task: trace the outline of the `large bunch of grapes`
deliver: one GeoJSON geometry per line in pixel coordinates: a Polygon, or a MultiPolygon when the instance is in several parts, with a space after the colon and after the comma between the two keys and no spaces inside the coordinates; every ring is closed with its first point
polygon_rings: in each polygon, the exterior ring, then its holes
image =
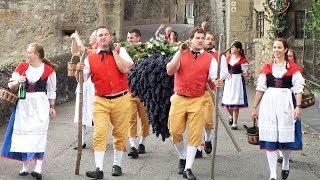
{"type": "Polygon", "coordinates": [[[172,58],[173,55],[169,56],[158,54],[152,54],[152,55],[144,59],[134,66],[128,75],[129,85],[131,89],[133,96],[138,96],[145,106],[147,111],[148,118],[153,130],[153,132],[158,138],[160,134],[163,141],[170,136],[167,124],[170,107],[170,98],[173,93],[173,76],[167,76],[166,65],[172,58]]]}

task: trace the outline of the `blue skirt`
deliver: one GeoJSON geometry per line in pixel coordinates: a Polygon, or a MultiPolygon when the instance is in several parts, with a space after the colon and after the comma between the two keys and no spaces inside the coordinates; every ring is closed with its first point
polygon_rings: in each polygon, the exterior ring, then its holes
{"type": "Polygon", "coordinates": [[[301,123],[300,119],[295,122],[295,141],[293,142],[288,143],[270,142],[264,141],[260,141],[260,149],[273,151],[274,150],[302,150],[302,136],[301,123]]]}
{"type": "Polygon", "coordinates": [[[13,129],[15,119],[16,109],[16,105],[13,109],[10,119],[5,136],[2,149],[1,152],[1,157],[4,158],[12,159],[22,161],[27,161],[39,159],[43,159],[44,155],[44,152],[40,152],[34,153],[35,152],[30,153],[26,152],[10,152],[11,146],[11,141],[12,137],[13,129]]]}

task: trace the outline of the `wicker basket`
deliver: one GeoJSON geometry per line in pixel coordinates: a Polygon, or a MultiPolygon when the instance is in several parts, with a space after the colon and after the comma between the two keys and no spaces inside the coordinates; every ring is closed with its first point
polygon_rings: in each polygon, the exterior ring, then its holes
{"type": "Polygon", "coordinates": [[[70,61],[68,63],[68,68],[67,66],[68,72],[68,76],[75,76],[76,69],[76,65],[77,65],[75,61],[74,63],[74,54],[73,54],[70,61]]]}
{"type": "Polygon", "coordinates": [[[254,120],[253,123],[253,127],[248,128],[248,127],[244,125],[245,129],[246,127],[247,133],[246,131],[247,139],[249,144],[258,145],[259,145],[259,130],[257,126],[256,125],[256,121],[258,120],[254,120]],[[248,133],[251,132],[253,133],[248,133]],[[255,131],[252,131],[253,130],[255,131]]]}
{"type": "Polygon", "coordinates": [[[4,102],[9,102],[11,104],[15,104],[18,99],[18,96],[11,91],[12,90],[5,89],[1,88],[3,89],[0,89],[0,99],[6,101],[4,102]]]}
{"type": "Polygon", "coordinates": [[[301,106],[303,108],[307,108],[313,106],[315,103],[315,97],[313,93],[311,93],[310,89],[306,86],[305,85],[305,89],[309,90],[308,91],[306,94],[305,91],[302,95],[301,106]]]}

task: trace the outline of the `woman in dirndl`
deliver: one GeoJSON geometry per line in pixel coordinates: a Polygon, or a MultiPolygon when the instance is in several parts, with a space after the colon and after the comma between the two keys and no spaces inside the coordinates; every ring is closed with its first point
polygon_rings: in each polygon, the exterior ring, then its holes
{"type": "MultiPolygon", "coordinates": [[[[86,128],[87,127],[91,127],[93,124],[93,114],[92,107],[93,99],[95,94],[95,90],[94,85],[91,80],[91,76],[85,81],[83,83],[83,98],[82,119],[82,148],[86,148],[85,138],[86,128]]],[[[89,43],[90,47],[87,48],[84,45],[80,38],[80,37],[77,31],[76,31],[71,35],[72,41],[71,50],[72,54],[76,54],[80,55],[78,48],[79,46],[83,52],[86,48],[87,50],[85,56],[89,55],[93,52],[95,52],[98,46],[96,40],[96,30],[90,35],[89,39],[89,43]]],[[[74,120],[75,123],[78,123],[79,108],[78,106],[80,99],[80,87],[78,83],[76,90],[76,104],[74,120]]],[[[78,146],[76,145],[73,149],[77,150],[78,146]]]]}
{"type": "Polygon", "coordinates": [[[242,47],[242,42],[236,41],[231,49],[231,55],[227,56],[226,60],[227,62],[229,74],[228,78],[225,80],[225,84],[223,90],[221,105],[222,107],[227,109],[230,115],[229,124],[232,125],[231,129],[236,130],[238,127],[237,122],[238,124],[239,108],[248,108],[247,91],[246,93],[245,78],[249,76],[248,69],[249,63],[245,58],[244,51],[242,47]]]}
{"type": "Polygon", "coordinates": [[[300,116],[300,112],[302,95],[305,83],[304,79],[302,75],[302,71],[293,60],[289,59],[287,55],[288,49],[288,45],[286,40],[278,37],[274,42],[273,47],[274,59],[266,63],[263,67],[258,78],[255,98],[252,111],[253,120],[258,119],[260,145],[260,149],[266,150],[267,157],[270,171],[270,179],[273,180],[277,179],[276,167],[278,154],[277,151],[280,150],[283,155],[282,171],[281,173],[282,179],[287,179],[289,172],[289,158],[292,150],[302,150],[302,138],[300,116]],[[259,116],[256,109],[260,102],[259,116]]]}
{"type": "Polygon", "coordinates": [[[54,70],[56,65],[44,58],[44,51],[42,46],[33,42],[28,47],[26,55],[27,55],[27,62],[20,62],[13,73],[8,85],[11,90],[16,91],[18,88],[20,83],[27,82],[26,88],[27,90],[25,99],[19,99],[13,110],[7,129],[1,153],[1,157],[22,161],[22,168],[19,173],[20,176],[25,176],[29,174],[29,162],[35,159],[35,169],[30,174],[37,179],[42,179],[41,169],[47,141],[47,132],[50,118],[55,117],[56,79],[56,74],[54,70]]]}

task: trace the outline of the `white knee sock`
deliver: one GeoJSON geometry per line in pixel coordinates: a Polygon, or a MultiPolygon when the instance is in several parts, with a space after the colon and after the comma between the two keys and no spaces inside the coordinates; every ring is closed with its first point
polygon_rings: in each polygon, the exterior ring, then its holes
{"type": "Polygon", "coordinates": [[[96,167],[100,169],[102,172],[103,170],[103,166],[104,156],[105,152],[103,151],[95,151],[94,154],[96,167]]]}
{"type": "Polygon", "coordinates": [[[121,163],[123,155],[123,151],[114,150],[114,161],[113,165],[117,165],[117,166],[121,167],[121,163]]]}
{"type": "Polygon", "coordinates": [[[276,169],[278,153],[277,151],[266,151],[268,161],[269,165],[270,175],[270,179],[273,178],[277,179],[277,174],[276,169]]]}
{"type": "Polygon", "coordinates": [[[187,146],[187,156],[185,170],[188,169],[192,169],[192,167],[195,157],[197,149],[197,146],[187,146]]]}
{"type": "Polygon", "coordinates": [[[133,137],[129,137],[130,145],[130,147],[134,147],[137,148],[136,137],[135,136],[133,137]]]}
{"type": "Polygon", "coordinates": [[[41,171],[42,165],[43,160],[36,160],[35,163],[35,167],[34,171],[40,173],[41,175],[41,171]]]}
{"type": "Polygon", "coordinates": [[[202,146],[197,146],[197,150],[202,151],[202,146]]]}
{"type": "Polygon", "coordinates": [[[283,155],[283,157],[282,170],[289,170],[289,159],[291,154],[291,150],[281,150],[281,151],[283,155]]]}
{"type": "Polygon", "coordinates": [[[280,150],[278,150],[279,157],[283,157],[282,151],[280,150]]]}
{"type": "Polygon", "coordinates": [[[85,139],[86,127],[85,125],[82,125],[82,146],[85,142],[85,139]]]}
{"type": "Polygon", "coordinates": [[[139,145],[140,144],[145,144],[146,137],[141,136],[140,139],[139,145]]]}
{"type": "Polygon", "coordinates": [[[181,160],[182,159],[186,159],[186,152],[187,154],[186,150],[185,143],[183,139],[182,141],[176,144],[174,144],[175,147],[179,154],[181,160]]]}
{"type": "Polygon", "coordinates": [[[212,139],[211,134],[212,130],[210,129],[206,129],[205,127],[205,142],[207,142],[211,141],[211,137],[212,139]]]}
{"type": "Polygon", "coordinates": [[[26,172],[28,172],[29,165],[29,161],[23,161],[22,163],[22,167],[21,171],[26,172]]]}

